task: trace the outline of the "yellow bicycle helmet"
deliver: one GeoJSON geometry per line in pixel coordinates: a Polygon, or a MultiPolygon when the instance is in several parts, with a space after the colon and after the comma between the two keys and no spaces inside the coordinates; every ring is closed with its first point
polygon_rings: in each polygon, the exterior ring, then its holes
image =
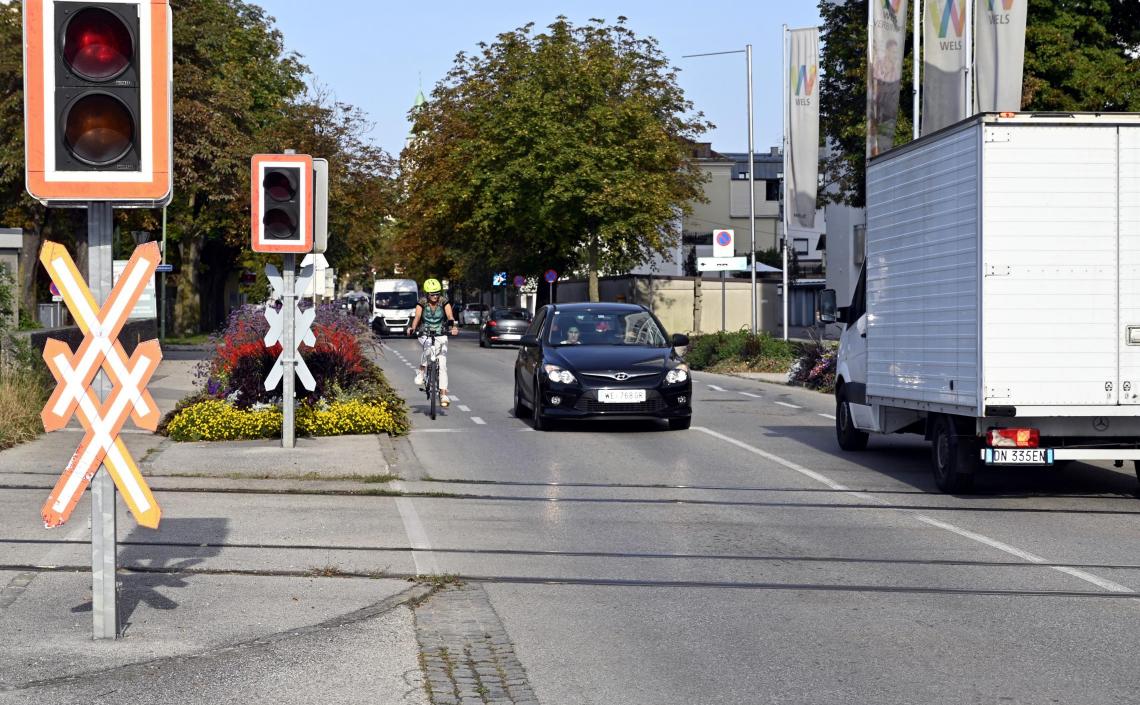
{"type": "Polygon", "coordinates": [[[442,286],[439,280],[434,278],[430,278],[425,280],[423,285],[423,289],[426,294],[438,293],[442,291],[442,286]]]}

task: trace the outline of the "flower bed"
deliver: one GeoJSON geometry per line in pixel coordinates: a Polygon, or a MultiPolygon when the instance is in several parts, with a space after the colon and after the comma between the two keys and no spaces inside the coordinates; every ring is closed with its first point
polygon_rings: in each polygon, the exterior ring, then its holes
{"type": "MultiPolygon", "coordinates": [[[[260,307],[247,306],[235,311],[214,343],[216,353],[197,368],[202,390],[184,400],[164,419],[159,431],[176,440],[230,440],[280,437],[283,418],[279,390],[265,390],[263,383],[281,351],[279,344],[267,349],[262,342],[268,327],[260,307]]],[[[388,383],[380,369],[365,356],[364,346],[372,343],[371,335],[362,322],[329,305],[318,308],[313,328],[316,339],[315,346],[301,346],[300,353],[317,383],[312,392],[297,385],[298,400],[295,419],[297,435],[387,434],[398,435],[408,432],[405,404],[388,383]]]]}
{"type": "Polygon", "coordinates": [[[767,333],[752,335],[746,330],[734,332],[722,332],[692,336],[684,358],[694,370],[705,370],[715,372],[786,372],[798,355],[798,345],[776,338],[767,333]]]}

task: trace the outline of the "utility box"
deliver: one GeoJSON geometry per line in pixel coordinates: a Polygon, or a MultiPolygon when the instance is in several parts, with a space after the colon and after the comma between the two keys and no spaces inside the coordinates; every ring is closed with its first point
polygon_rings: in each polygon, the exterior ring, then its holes
{"type": "Polygon", "coordinates": [[[10,323],[12,327],[17,327],[19,319],[20,287],[19,260],[23,242],[23,233],[22,229],[0,228],[0,276],[5,276],[9,280],[5,283],[10,287],[11,299],[10,323]]]}

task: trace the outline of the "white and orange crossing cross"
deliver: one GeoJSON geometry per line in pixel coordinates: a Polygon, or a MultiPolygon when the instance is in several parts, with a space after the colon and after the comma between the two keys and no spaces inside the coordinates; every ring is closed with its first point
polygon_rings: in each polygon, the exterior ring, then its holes
{"type": "MultiPolygon", "coordinates": [[[[316,339],[311,327],[315,320],[316,312],[315,308],[309,308],[303,311],[295,302],[294,324],[295,334],[294,339],[295,347],[305,344],[311,347],[316,345],[316,339]]],[[[265,317],[270,326],[263,340],[264,345],[268,348],[283,342],[284,312],[268,305],[265,309],[265,317]]],[[[293,357],[296,374],[306,389],[312,391],[316,387],[315,379],[299,352],[294,352],[293,357]]],[[[284,278],[274,265],[266,264],[265,271],[272,290],[273,297],[285,300],[285,291],[284,278]]],[[[268,374],[264,384],[266,390],[274,390],[283,380],[285,352],[284,348],[268,374]]],[[[304,292],[313,278],[314,268],[309,256],[303,261],[300,274],[294,281],[294,292],[304,292]]]]}
{"type": "Polygon", "coordinates": [[[86,433],[40,513],[48,529],[64,524],[101,464],[106,467],[139,525],[157,529],[162,512],[119,435],[128,415],[138,427],[155,431],[161,414],[145,386],[161,361],[161,349],[157,340],[141,342],[129,359],[117,338],[132,309],[150,281],[161,258],[157,242],[138,246],[104,305],[100,309],[65,247],[46,241],[39,257],[85,337],[74,354],[65,342],[49,338],[42,354],[58,385],[40,414],[46,431],[63,429],[76,411],[86,433]],[[111,381],[112,391],[102,402],[90,386],[101,368],[111,381]]]}

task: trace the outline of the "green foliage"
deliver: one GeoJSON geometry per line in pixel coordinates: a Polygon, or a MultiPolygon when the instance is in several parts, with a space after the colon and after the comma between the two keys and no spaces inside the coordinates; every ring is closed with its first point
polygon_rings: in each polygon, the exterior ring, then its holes
{"type": "Polygon", "coordinates": [[[743,329],[735,332],[722,332],[692,336],[685,357],[693,370],[711,369],[720,366],[741,367],[766,371],[785,370],[796,357],[798,350],[796,344],[772,337],[768,332],[754,335],[743,329]]]}
{"type": "MultiPolygon", "coordinates": [[[[1134,59],[1140,43],[1140,4],[1132,0],[1032,0],[1028,13],[1022,107],[1034,111],[1140,111],[1140,63],[1134,59]]],[[[822,52],[820,86],[822,138],[837,148],[823,163],[823,180],[837,188],[830,198],[859,207],[864,205],[866,66],[867,0],[819,0],[822,52]]],[[[905,78],[894,144],[909,142],[912,132],[909,81],[905,78]]],[[[908,10],[908,31],[903,76],[910,77],[913,52],[908,10]]]]}
{"type": "Polygon", "coordinates": [[[545,32],[535,33],[532,24],[501,34],[477,56],[460,53],[447,77],[436,86],[429,101],[413,112],[415,135],[402,155],[403,202],[400,244],[417,274],[481,277],[492,269],[539,272],[542,267],[570,270],[587,266],[622,272],[676,243],[677,212],[702,195],[700,173],[689,160],[684,145],[707,129],[700,115],[686,115],[691,109],[655,40],[636,36],[621,17],[614,26],[597,19],[579,28],[560,17],[545,32]]]}

